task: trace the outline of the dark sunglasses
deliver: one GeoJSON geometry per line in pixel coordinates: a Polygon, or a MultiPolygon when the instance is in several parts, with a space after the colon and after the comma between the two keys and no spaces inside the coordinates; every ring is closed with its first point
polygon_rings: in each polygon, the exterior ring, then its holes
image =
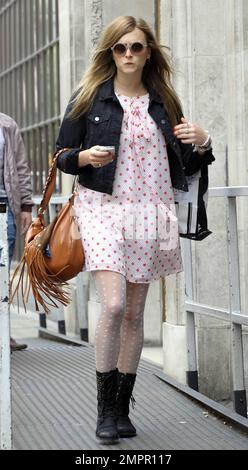
{"type": "Polygon", "coordinates": [[[133,55],[138,55],[142,53],[146,47],[150,47],[149,46],[139,42],[135,42],[133,43],[128,43],[130,44],[124,43],[116,43],[113,47],[112,45],[111,49],[115,54],[120,56],[125,55],[128,48],[133,55]]]}

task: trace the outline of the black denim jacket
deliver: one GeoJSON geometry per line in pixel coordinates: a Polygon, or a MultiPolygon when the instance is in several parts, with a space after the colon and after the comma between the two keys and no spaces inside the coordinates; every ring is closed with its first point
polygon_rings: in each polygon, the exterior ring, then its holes
{"type": "MultiPolygon", "coordinates": [[[[115,146],[117,159],[119,146],[123,115],[123,110],[114,90],[112,78],[100,86],[90,110],[75,121],[66,117],[71,109],[71,101],[68,105],[60,129],[56,145],[56,149],[67,147],[71,148],[59,156],[57,164],[60,171],[78,176],[79,183],[86,187],[96,191],[112,194],[117,160],[96,169],[90,164],[80,168],[78,164],[78,155],[81,150],[88,149],[95,145],[102,145],[115,146]]],[[[155,122],[161,129],[167,143],[167,148],[172,186],[178,190],[188,191],[186,176],[196,173],[200,168],[206,167],[204,173],[207,179],[207,166],[215,160],[211,149],[202,155],[194,152],[192,144],[183,144],[174,137],[172,128],[165,108],[161,99],[154,90],[148,90],[150,95],[148,112],[155,122]]]]}

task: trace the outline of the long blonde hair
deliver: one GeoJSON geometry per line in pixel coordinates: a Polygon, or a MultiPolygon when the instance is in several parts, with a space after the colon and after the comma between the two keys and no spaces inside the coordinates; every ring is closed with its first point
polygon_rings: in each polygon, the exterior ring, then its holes
{"type": "Polygon", "coordinates": [[[76,94],[69,117],[76,118],[88,111],[100,85],[116,75],[116,66],[112,56],[112,52],[110,48],[119,41],[121,37],[137,28],[144,32],[147,42],[151,49],[151,54],[150,59],[145,65],[143,69],[142,80],[148,91],[152,89],[156,91],[163,101],[165,106],[172,126],[176,125],[182,113],[182,106],[171,82],[172,72],[172,68],[168,54],[159,45],[149,25],[142,19],[137,20],[131,16],[119,16],[112,21],[103,31],[100,38],[98,46],[93,55],[89,66],[78,85],[75,91],[76,94]]]}

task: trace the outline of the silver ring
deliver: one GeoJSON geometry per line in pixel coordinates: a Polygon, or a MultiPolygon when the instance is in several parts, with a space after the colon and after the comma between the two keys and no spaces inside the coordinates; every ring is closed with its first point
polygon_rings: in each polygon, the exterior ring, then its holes
{"type": "Polygon", "coordinates": [[[103,165],[100,163],[98,163],[98,167],[101,167],[103,165]]]}

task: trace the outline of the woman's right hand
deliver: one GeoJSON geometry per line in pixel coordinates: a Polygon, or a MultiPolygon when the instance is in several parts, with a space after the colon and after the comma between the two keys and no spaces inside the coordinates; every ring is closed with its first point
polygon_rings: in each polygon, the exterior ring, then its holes
{"type": "Polygon", "coordinates": [[[108,151],[102,151],[100,150],[101,146],[97,145],[96,145],[88,149],[80,152],[79,155],[79,166],[81,167],[90,164],[94,167],[97,168],[105,165],[113,161],[114,158],[112,153],[108,151]]]}

